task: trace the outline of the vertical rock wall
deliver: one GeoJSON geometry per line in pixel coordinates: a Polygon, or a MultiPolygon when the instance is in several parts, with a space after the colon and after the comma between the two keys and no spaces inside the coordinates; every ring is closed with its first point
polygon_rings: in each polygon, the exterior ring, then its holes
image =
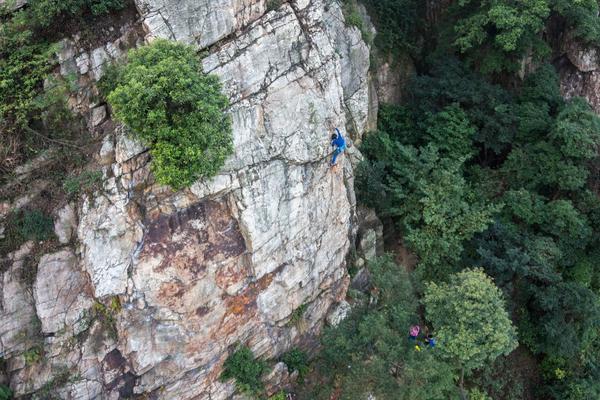
{"type": "Polygon", "coordinates": [[[150,393],[155,399],[228,399],[234,391],[233,383],[218,381],[222,365],[236,343],[247,343],[260,358],[271,359],[319,331],[329,311],[344,299],[348,283],[345,260],[357,231],[352,160],[361,159],[356,147],[349,149],[336,171],[329,168],[329,137],[334,127],[351,128],[357,138],[374,123],[375,105],[369,77],[369,50],[356,28],[346,28],[338,3],[321,0],[292,0],[267,13],[265,0],[168,1],[164,0],[136,0],[146,40],[162,36],[209,50],[203,61],[205,71],[219,76],[230,101],[235,151],[219,175],[176,193],[155,184],[149,171],[149,152],[107,117],[106,106],[94,103],[94,83],[109,60],[121,57],[127,46],[140,45],[140,31],[136,26],[123,32],[124,37],[95,49],[81,49],[65,40],[60,58],[62,73],[78,73],[82,88],[74,104],[89,115],[91,130],[105,135],[95,162],[102,167],[103,189],[73,205],[78,217],[56,219],[62,248],[41,258],[32,294],[14,276],[27,248],[10,256],[11,268],[2,274],[0,320],[0,346],[14,389],[19,396],[50,388],[65,399],[115,399],[150,393]],[[44,360],[30,363],[23,353],[34,345],[24,340],[33,320],[41,329],[44,360]],[[73,223],[77,224],[74,241],[69,239],[73,223]],[[300,323],[290,322],[300,311],[300,323]]]}
{"type": "Polygon", "coordinates": [[[563,56],[559,66],[561,78],[561,90],[563,94],[567,99],[577,96],[585,97],[597,113],[600,113],[600,51],[597,47],[583,45],[575,40],[566,35],[563,45],[563,56]]]}

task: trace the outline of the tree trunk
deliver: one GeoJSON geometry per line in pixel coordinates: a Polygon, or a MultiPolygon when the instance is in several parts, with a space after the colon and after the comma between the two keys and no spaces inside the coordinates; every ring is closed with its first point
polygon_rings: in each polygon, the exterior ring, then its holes
{"type": "Polygon", "coordinates": [[[464,385],[464,369],[465,368],[461,367],[460,378],[459,382],[460,396],[461,400],[468,400],[467,393],[465,392],[464,385]]]}

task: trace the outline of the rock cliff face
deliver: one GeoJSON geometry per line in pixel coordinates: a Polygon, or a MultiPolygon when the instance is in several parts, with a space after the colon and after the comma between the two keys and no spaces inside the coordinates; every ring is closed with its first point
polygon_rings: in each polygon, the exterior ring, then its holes
{"type": "Polygon", "coordinates": [[[352,147],[336,172],[328,168],[329,135],[334,127],[347,127],[356,139],[375,124],[376,104],[369,75],[369,50],[356,28],[347,28],[338,4],[323,0],[299,0],[287,2],[268,12],[265,0],[214,0],[207,1],[135,0],[143,25],[124,26],[114,40],[94,49],[79,48],[76,40],[64,40],[59,57],[62,74],[77,73],[80,90],[70,103],[88,117],[90,130],[105,137],[94,161],[103,171],[102,189],[74,203],[63,205],[56,213],[56,232],[61,244],[57,250],[41,257],[31,289],[19,277],[19,270],[29,255],[31,243],[7,257],[9,266],[0,278],[0,348],[12,387],[18,396],[53,391],[64,399],[119,399],[147,393],[156,399],[229,399],[234,393],[233,383],[219,381],[222,364],[236,343],[247,343],[259,357],[272,360],[295,344],[308,341],[321,328],[329,313],[341,314],[347,306],[343,301],[349,283],[345,262],[359,226],[353,187],[353,164],[361,155],[352,147]],[[95,103],[95,83],[107,62],[122,56],[127,49],[159,36],[193,44],[209,53],[202,59],[205,71],[218,75],[231,102],[235,151],[219,175],[176,193],[155,184],[148,168],[149,152],[110,119],[106,105],[95,103]],[[44,355],[32,363],[32,351],[44,355]]]}
{"type": "Polygon", "coordinates": [[[600,113],[600,52],[597,48],[590,46],[585,46],[574,40],[569,39],[568,34],[563,43],[562,50],[563,56],[560,62],[559,69],[561,73],[561,91],[566,98],[571,98],[577,96],[585,97],[597,113],[600,113]]]}

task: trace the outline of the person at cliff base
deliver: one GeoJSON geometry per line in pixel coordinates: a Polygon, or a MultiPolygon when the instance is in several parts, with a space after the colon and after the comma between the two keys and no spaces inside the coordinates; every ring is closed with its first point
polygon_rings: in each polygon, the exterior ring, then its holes
{"type": "Polygon", "coordinates": [[[409,340],[416,341],[420,331],[420,326],[418,325],[414,325],[409,328],[409,340]]]}
{"type": "Polygon", "coordinates": [[[334,149],[332,159],[330,164],[332,167],[336,165],[337,158],[346,148],[346,142],[344,138],[338,128],[335,128],[336,133],[332,134],[331,139],[331,145],[334,149]]]}
{"type": "Polygon", "coordinates": [[[434,336],[430,334],[429,333],[425,339],[425,344],[429,346],[430,348],[434,348],[437,342],[437,341],[434,336]]]}

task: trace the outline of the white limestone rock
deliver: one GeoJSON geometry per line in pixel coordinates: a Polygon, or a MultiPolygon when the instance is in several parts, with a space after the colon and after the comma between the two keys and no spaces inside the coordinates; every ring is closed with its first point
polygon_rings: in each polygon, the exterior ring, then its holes
{"type": "Polygon", "coordinates": [[[6,359],[17,352],[25,350],[25,346],[28,338],[33,334],[34,330],[32,323],[35,317],[34,302],[30,292],[22,278],[23,274],[23,268],[31,267],[24,262],[34,246],[32,242],[27,242],[21,246],[21,248],[8,256],[8,259],[4,261],[10,263],[10,267],[4,272],[0,274],[0,353],[6,359]]]}
{"type": "Polygon", "coordinates": [[[69,243],[72,237],[73,233],[77,228],[77,219],[74,208],[72,204],[68,204],[59,210],[57,217],[54,222],[54,230],[56,235],[58,239],[61,244],[65,244],[69,243]]]}
{"type": "Polygon", "coordinates": [[[94,289],[94,297],[101,297],[121,294],[125,292],[127,284],[127,272],[132,260],[134,253],[142,238],[142,230],[140,221],[135,218],[137,211],[134,205],[128,201],[127,194],[120,191],[112,180],[106,182],[107,193],[93,199],[85,198],[80,212],[81,216],[77,234],[81,243],[82,260],[85,268],[90,275],[94,289]]]}
{"type": "Polygon", "coordinates": [[[110,62],[111,58],[104,47],[100,47],[91,51],[90,64],[90,68],[92,72],[93,78],[96,80],[100,80],[103,75],[104,69],[106,63],[110,62]]]}
{"type": "Polygon", "coordinates": [[[129,160],[147,150],[147,147],[142,142],[135,138],[125,126],[119,125],[115,131],[116,137],[116,143],[115,154],[117,163],[121,164],[129,160]]]}
{"type": "Polygon", "coordinates": [[[104,105],[99,105],[101,106],[94,107],[91,111],[91,117],[90,121],[92,127],[96,127],[103,123],[106,119],[107,117],[107,113],[106,106],[104,105]]]}
{"type": "Polygon", "coordinates": [[[595,46],[587,46],[577,39],[571,37],[572,35],[567,34],[567,39],[565,39],[565,46],[564,50],[568,58],[579,71],[584,72],[591,72],[600,69],[600,51],[595,46]]]}
{"type": "Polygon", "coordinates": [[[337,327],[340,323],[350,315],[352,309],[349,303],[345,301],[338,303],[332,312],[327,316],[327,321],[329,325],[333,327],[337,327]]]}
{"type": "Polygon", "coordinates": [[[151,37],[165,38],[195,44],[202,48],[211,45],[262,16],[266,8],[266,0],[135,0],[136,5],[143,19],[144,24],[151,37]]]}
{"type": "MultiPolygon", "coordinates": [[[[102,300],[119,294],[124,309],[115,317],[119,340],[86,341],[76,352],[75,362],[83,381],[65,388],[65,396],[116,399],[119,385],[113,382],[128,373],[135,378],[127,388],[134,394],[150,393],[158,399],[181,400],[194,399],[229,400],[234,393],[234,384],[217,380],[231,347],[239,342],[249,345],[258,357],[276,358],[305,336],[315,335],[326,321],[327,311],[344,300],[349,281],[344,261],[358,228],[352,168],[361,155],[354,147],[341,157],[339,170],[329,169],[329,136],[334,127],[353,127],[359,136],[368,125],[373,102],[368,79],[368,48],[354,29],[329,19],[342,16],[338,6],[324,0],[300,0],[285,2],[278,9],[265,14],[266,1],[246,0],[135,0],[149,38],[166,37],[203,47],[217,43],[203,61],[204,70],[219,76],[231,105],[234,151],[217,177],[199,180],[191,188],[177,192],[154,184],[148,175],[151,158],[144,145],[129,136],[121,125],[104,141],[98,157],[104,166],[104,190],[94,198],[84,197],[79,212],[77,263],[70,266],[76,286],[80,285],[80,269],[89,275],[90,293],[102,300]],[[111,370],[102,358],[115,350],[121,366],[111,370]],[[289,324],[292,313],[303,306],[302,324],[289,324]]],[[[75,57],[77,68],[97,77],[106,61],[120,55],[107,43],[90,53],[88,63],[84,52],[75,57]]],[[[46,321],[48,331],[59,328],[46,321]]],[[[67,310],[56,320],[66,319],[67,310]]],[[[57,358],[65,357],[52,349],[57,358]]]]}
{"type": "Polygon", "coordinates": [[[67,327],[71,328],[82,318],[83,312],[94,304],[90,294],[90,289],[87,285],[86,278],[77,265],[78,260],[70,250],[63,250],[56,253],[43,256],[40,261],[33,292],[36,306],[36,311],[42,325],[42,332],[48,334],[57,332],[67,327]]]}
{"type": "Polygon", "coordinates": [[[341,8],[337,3],[332,3],[323,17],[327,28],[327,32],[333,42],[341,64],[341,81],[343,89],[345,106],[348,112],[348,127],[356,134],[356,138],[360,139],[362,132],[376,128],[376,120],[372,116],[377,114],[378,102],[370,103],[370,96],[376,97],[371,92],[369,68],[370,68],[370,49],[363,39],[361,31],[357,27],[346,26],[341,8]]]}
{"type": "Polygon", "coordinates": [[[115,155],[115,148],[114,139],[113,135],[108,134],[104,137],[101,148],[99,154],[99,160],[102,165],[110,165],[114,161],[115,155]]]}

